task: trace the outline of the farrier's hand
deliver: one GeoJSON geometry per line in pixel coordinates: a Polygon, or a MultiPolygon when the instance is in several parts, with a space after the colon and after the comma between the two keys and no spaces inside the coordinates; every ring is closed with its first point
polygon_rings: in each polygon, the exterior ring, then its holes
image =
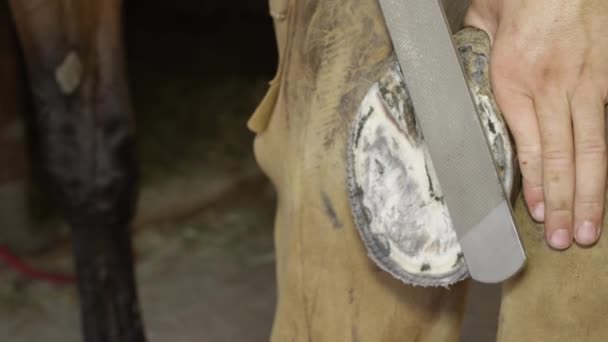
{"type": "Polygon", "coordinates": [[[580,245],[590,245],[597,241],[601,226],[604,205],[607,161],[606,152],[604,106],[608,99],[608,0],[473,0],[465,21],[467,25],[484,29],[490,36],[493,44],[490,65],[492,85],[499,106],[515,139],[524,181],[524,195],[532,216],[538,221],[544,221],[547,241],[553,248],[564,249],[571,245],[573,237],[580,245]]]}

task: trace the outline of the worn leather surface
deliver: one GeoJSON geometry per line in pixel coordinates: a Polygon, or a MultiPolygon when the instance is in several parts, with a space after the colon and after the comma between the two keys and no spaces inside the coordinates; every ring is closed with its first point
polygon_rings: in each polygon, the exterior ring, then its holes
{"type": "MultiPolygon", "coordinates": [[[[413,288],[398,281],[376,267],[369,259],[354,226],[348,204],[345,169],[348,127],[365,92],[380,76],[385,62],[392,50],[377,3],[373,0],[270,0],[280,52],[280,64],[267,96],[249,121],[249,126],[257,135],[254,145],[256,157],[260,166],[274,184],[278,194],[275,229],[278,293],[278,302],[271,340],[275,342],[292,341],[457,341],[468,283],[462,283],[450,289],[413,288]]],[[[520,197],[514,207],[529,259],[526,272],[506,283],[500,317],[498,341],[605,341],[608,337],[608,325],[604,323],[608,313],[608,253],[604,237],[594,249],[573,248],[563,253],[553,252],[544,243],[541,225],[531,222],[520,197]]]]}

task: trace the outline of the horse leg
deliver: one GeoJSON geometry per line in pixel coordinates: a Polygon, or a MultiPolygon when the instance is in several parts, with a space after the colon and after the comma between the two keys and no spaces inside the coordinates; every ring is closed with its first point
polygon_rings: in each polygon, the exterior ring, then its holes
{"type": "MultiPolygon", "coordinates": [[[[608,325],[604,324],[608,313],[608,273],[605,268],[608,263],[608,240],[605,232],[597,245],[591,248],[582,248],[575,245],[563,252],[552,251],[545,243],[542,225],[534,223],[530,218],[521,199],[514,208],[516,217],[528,256],[528,264],[524,272],[504,284],[497,341],[556,341],[605,341],[608,334],[608,325]]],[[[604,219],[604,228],[608,222],[604,219]]]]}
{"type": "Polygon", "coordinates": [[[377,3],[373,1],[298,1],[270,0],[271,12],[274,18],[280,56],[278,73],[268,93],[249,122],[249,127],[256,132],[255,153],[260,166],[273,183],[278,193],[278,204],[275,225],[275,237],[278,289],[278,302],[271,341],[458,341],[467,283],[460,283],[449,290],[442,288],[418,288],[406,285],[380,270],[369,258],[353,221],[347,196],[346,167],[346,144],[349,129],[360,102],[372,83],[379,79],[392,49],[377,3]]]}
{"type": "Polygon", "coordinates": [[[82,327],[86,342],[140,342],[145,341],[136,292],[129,225],[133,214],[136,200],[136,163],[134,155],[134,127],[126,80],[122,43],[121,0],[43,1],[11,0],[10,4],[27,67],[36,114],[36,127],[45,171],[49,178],[53,193],[72,228],[74,252],[81,304],[82,327]]]}

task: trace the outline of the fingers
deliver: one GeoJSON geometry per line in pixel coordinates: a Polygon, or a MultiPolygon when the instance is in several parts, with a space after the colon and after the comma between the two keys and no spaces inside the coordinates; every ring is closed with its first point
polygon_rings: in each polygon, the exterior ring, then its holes
{"type": "Polygon", "coordinates": [[[561,91],[557,88],[551,88],[538,94],[535,98],[535,106],[541,135],[542,153],[542,173],[545,202],[545,232],[547,241],[551,247],[560,250],[568,248],[572,244],[573,234],[572,224],[573,220],[573,209],[575,178],[573,136],[569,102],[566,93],[561,91]]]}
{"type": "MultiPolygon", "coordinates": [[[[523,181],[523,189],[524,199],[531,217],[537,222],[543,222],[545,215],[545,210],[544,195],[542,185],[542,170],[538,170],[541,178],[537,181],[533,182],[527,179],[534,179],[534,177],[528,177],[524,176],[523,181]]],[[[536,160],[538,165],[541,165],[540,153],[539,156],[536,160]]],[[[537,171],[528,171],[528,174],[535,174],[537,171]]],[[[522,171],[522,175],[524,174],[522,171]]]]}
{"type": "Polygon", "coordinates": [[[526,95],[513,89],[505,88],[506,81],[502,82],[496,82],[496,86],[494,92],[498,105],[501,109],[516,143],[519,163],[523,178],[523,191],[525,200],[531,215],[535,220],[540,222],[544,220],[544,215],[545,209],[544,202],[542,178],[541,140],[533,100],[526,95]]]}
{"type": "Polygon", "coordinates": [[[608,99],[608,69],[603,61],[608,49],[608,41],[602,33],[608,27],[598,8],[590,8],[582,12],[577,8],[566,3],[548,7],[531,3],[527,6],[519,6],[517,2],[502,1],[494,8],[489,1],[473,0],[465,20],[465,24],[478,27],[489,33],[492,44],[490,71],[493,92],[516,142],[523,178],[523,191],[531,216],[538,221],[544,221],[547,243],[555,249],[567,249],[575,239],[579,245],[591,245],[598,240],[603,220],[608,163],[605,120],[602,108],[608,99]],[[527,20],[538,13],[542,14],[534,21],[527,20]]]}
{"type": "Polygon", "coordinates": [[[605,131],[604,102],[595,87],[590,87],[578,89],[571,99],[571,106],[574,136],[576,172],[574,206],[574,216],[575,238],[580,245],[590,245],[596,242],[600,233],[605,196],[606,172],[607,165],[605,131]]]}

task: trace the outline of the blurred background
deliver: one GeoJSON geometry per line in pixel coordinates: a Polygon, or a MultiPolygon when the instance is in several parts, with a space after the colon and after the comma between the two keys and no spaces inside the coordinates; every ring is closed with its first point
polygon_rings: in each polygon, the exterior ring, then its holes
{"type": "MultiPolygon", "coordinates": [[[[252,152],[253,137],[244,124],[264,94],[275,71],[277,60],[273,28],[266,1],[234,2],[182,0],[126,1],[126,43],[130,83],[137,121],[138,147],[142,179],[138,214],[134,223],[134,240],[140,296],[148,338],[152,341],[267,341],[275,303],[273,236],[274,192],[255,164],[252,152]]],[[[55,341],[68,342],[81,340],[76,289],[73,278],[69,231],[54,208],[39,174],[27,130],[29,106],[22,78],[24,74],[16,50],[15,36],[7,6],[3,0],[0,8],[0,195],[0,340],[14,342],[55,341]]]]}

